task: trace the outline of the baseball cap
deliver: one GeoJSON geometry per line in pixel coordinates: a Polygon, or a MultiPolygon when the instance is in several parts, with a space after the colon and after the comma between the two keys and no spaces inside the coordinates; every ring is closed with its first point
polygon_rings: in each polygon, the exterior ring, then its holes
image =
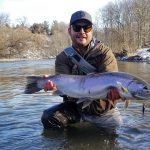
{"type": "Polygon", "coordinates": [[[80,20],[85,20],[89,21],[92,25],[92,18],[90,14],[88,12],[80,10],[81,11],[78,11],[72,14],[70,21],[70,25],[71,25],[77,21],[80,20]]]}

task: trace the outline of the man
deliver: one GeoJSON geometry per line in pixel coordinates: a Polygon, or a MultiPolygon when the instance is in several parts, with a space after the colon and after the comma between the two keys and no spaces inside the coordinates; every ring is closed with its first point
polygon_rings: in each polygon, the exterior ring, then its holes
{"type": "MultiPolygon", "coordinates": [[[[119,125],[122,122],[119,111],[117,109],[113,104],[114,101],[120,98],[118,91],[115,89],[110,89],[110,92],[108,92],[108,101],[100,100],[101,99],[95,100],[88,106],[82,109],[82,103],[77,105],[77,99],[66,96],[68,95],[63,96],[64,102],[48,109],[44,111],[41,119],[43,124],[44,128],[64,128],[69,126],[70,124],[78,122],[82,120],[97,124],[104,127],[115,126],[119,125]]],[[[87,12],[83,11],[78,11],[73,13],[70,20],[70,25],[68,29],[68,32],[72,41],[72,47],[77,55],[81,56],[86,62],[96,68],[95,72],[99,73],[111,71],[118,71],[117,63],[115,58],[110,48],[107,47],[102,43],[94,38],[93,35],[92,18],[87,12]]],[[[56,74],[64,74],[83,75],[87,74],[81,69],[79,65],[73,62],[67,55],[64,50],[56,57],[55,66],[55,70],[56,74]]],[[[57,89],[55,85],[52,81],[48,81],[45,85],[45,91],[57,89]]]]}

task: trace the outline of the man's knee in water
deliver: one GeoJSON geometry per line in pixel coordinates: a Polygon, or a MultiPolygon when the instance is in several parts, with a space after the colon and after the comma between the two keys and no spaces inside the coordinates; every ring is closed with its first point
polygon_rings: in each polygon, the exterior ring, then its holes
{"type": "Polygon", "coordinates": [[[43,113],[41,120],[45,129],[50,128],[63,128],[67,126],[67,118],[63,116],[63,114],[58,111],[57,111],[53,113],[49,111],[45,110],[43,113]]]}
{"type": "Polygon", "coordinates": [[[41,120],[45,129],[52,128],[65,128],[69,126],[69,124],[77,122],[79,122],[80,118],[79,113],[75,111],[71,111],[69,107],[64,104],[65,105],[61,104],[63,105],[57,105],[45,110],[43,113],[41,120]]]}

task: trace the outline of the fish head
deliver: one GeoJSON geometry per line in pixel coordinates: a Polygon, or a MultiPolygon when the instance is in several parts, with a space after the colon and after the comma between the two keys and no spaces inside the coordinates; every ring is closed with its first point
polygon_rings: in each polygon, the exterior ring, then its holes
{"type": "Polygon", "coordinates": [[[127,85],[127,89],[130,94],[131,94],[132,98],[136,99],[137,100],[150,100],[150,85],[146,82],[141,79],[137,78],[135,78],[131,80],[127,85]]]}

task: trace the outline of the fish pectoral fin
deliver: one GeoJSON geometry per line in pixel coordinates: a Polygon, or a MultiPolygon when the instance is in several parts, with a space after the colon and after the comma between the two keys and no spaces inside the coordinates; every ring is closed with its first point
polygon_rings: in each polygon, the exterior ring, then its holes
{"type": "Polygon", "coordinates": [[[89,106],[90,105],[92,101],[88,100],[90,101],[87,101],[83,102],[83,104],[82,109],[83,109],[89,106]]]}
{"type": "Polygon", "coordinates": [[[79,100],[75,103],[79,104],[85,101],[87,99],[84,98],[80,98],[82,99],[77,99],[79,100]]]}
{"type": "Polygon", "coordinates": [[[83,103],[82,109],[83,109],[90,105],[91,103],[94,99],[86,98],[80,98],[77,102],[77,104],[83,103]]]}
{"type": "Polygon", "coordinates": [[[89,98],[79,98],[77,102],[75,103],[79,104],[87,100],[89,98]]]}
{"type": "Polygon", "coordinates": [[[91,102],[95,99],[89,98],[85,98],[87,97],[83,98],[79,98],[77,102],[77,104],[87,101],[91,101],[91,102]]]}

